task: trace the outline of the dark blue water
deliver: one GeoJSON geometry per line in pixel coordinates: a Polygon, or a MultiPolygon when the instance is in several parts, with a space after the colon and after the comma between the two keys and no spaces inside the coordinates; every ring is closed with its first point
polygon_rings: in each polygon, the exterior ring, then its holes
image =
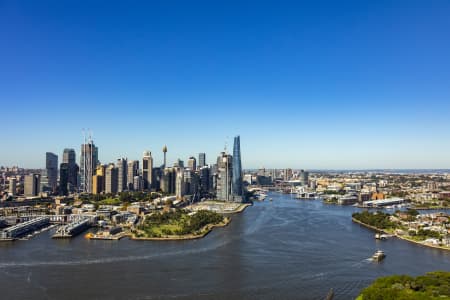
{"type": "Polygon", "coordinates": [[[362,288],[368,285],[377,277],[392,274],[407,274],[416,275],[435,270],[450,270],[450,252],[418,246],[395,238],[385,241],[375,241],[373,232],[351,222],[351,214],[356,208],[324,205],[319,201],[297,200],[285,195],[269,194],[274,200],[257,203],[241,214],[235,215],[229,227],[216,229],[204,239],[178,242],[151,242],[124,240],[118,241],[90,241],[80,236],[71,240],[52,240],[49,233],[44,233],[28,241],[0,244],[0,283],[1,299],[323,299],[331,287],[336,292],[336,299],[354,299],[362,288]],[[387,257],[382,263],[374,263],[367,259],[378,249],[386,251],[387,257]]]}

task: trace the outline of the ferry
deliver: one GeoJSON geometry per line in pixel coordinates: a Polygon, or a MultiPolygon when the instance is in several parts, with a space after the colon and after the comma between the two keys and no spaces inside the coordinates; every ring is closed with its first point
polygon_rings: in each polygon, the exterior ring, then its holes
{"type": "Polygon", "coordinates": [[[385,253],[381,250],[377,250],[374,254],[373,253],[372,260],[378,262],[382,260],[386,257],[385,253]]]}

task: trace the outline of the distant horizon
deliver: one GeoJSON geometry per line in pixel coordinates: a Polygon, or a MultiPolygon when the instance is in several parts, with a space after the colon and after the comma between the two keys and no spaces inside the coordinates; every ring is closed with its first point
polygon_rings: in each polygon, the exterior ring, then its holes
{"type": "Polygon", "coordinates": [[[355,0],[340,2],[321,0],[313,2],[193,2],[95,3],[81,1],[66,3],[49,1],[23,2],[7,0],[0,3],[0,36],[5,46],[0,48],[0,94],[3,126],[0,165],[21,165],[37,168],[43,167],[45,152],[52,152],[61,157],[64,148],[73,148],[79,156],[83,127],[93,131],[101,162],[113,162],[119,157],[141,159],[142,151],[149,150],[155,154],[155,164],[162,163],[161,147],[167,143],[169,162],[203,152],[207,153],[207,162],[212,163],[226,145],[231,153],[233,136],[240,134],[243,168],[297,167],[308,169],[439,169],[450,167],[450,117],[450,38],[450,2],[439,0],[431,3],[413,0],[364,2],[355,0]]]}

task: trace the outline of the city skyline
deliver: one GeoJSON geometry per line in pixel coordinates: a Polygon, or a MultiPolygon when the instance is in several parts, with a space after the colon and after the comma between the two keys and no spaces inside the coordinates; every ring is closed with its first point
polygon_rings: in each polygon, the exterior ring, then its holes
{"type": "Polygon", "coordinates": [[[78,158],[83,128],[91,128],[100,151],[100,161],[109,162],[123,156],[138,160],[145,149],[155,153],[155,166],[162,163],[161,146],[168,144],[167,161],[172,162],[205,152],[209,163],[227,144],[230,152],[233,134],[239,134],[247,142],[241,147],[244,168],[365,169],[407,169],[450,168],[449,110],[450,48],[447,31],[450,26],[450,5],[445,1],[438,1],[431,5],[422,1],[378,1],[374,3],[321,1],[312,3],[175,3],[114,4],[109,6],[107,15],[101,3],[75,3],[64,5],[50,2],[26,3],[7,1],[0,5],[0,36],[7,46],[0,49],[0,95],[3,121],[7,129],[2,132],[6,146],[0,148],[0,165],[44,168],[43,156],[50,151],[61,157],[64,148],[75,148],[78,158]]]}

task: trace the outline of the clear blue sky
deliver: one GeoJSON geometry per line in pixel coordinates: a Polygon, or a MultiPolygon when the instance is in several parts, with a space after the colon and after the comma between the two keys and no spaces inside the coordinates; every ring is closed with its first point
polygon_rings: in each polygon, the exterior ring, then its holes
{"type": "Polygon", "coordinates": [[[169,162],[205,151],[209,162],[213,162],[227,140],[231,149],[233,135],[240,134],[244,168],[268,167],[323,168],[450,168],[450,4],[448,0],[418,1],[259,1],[37,1],[0,0],[0,95],[2,130],[0,149],[0,165],[19,165],[25,167],[43,167],[46,150],[60,155],[65,147],[75,148],[78,156],[82,137],[82,128],[92,128],[103,164],[122,156],[138,160],[145,149],[151,150],[158,164],[162,161],[161,147],[167,143],[169,162]]]}

